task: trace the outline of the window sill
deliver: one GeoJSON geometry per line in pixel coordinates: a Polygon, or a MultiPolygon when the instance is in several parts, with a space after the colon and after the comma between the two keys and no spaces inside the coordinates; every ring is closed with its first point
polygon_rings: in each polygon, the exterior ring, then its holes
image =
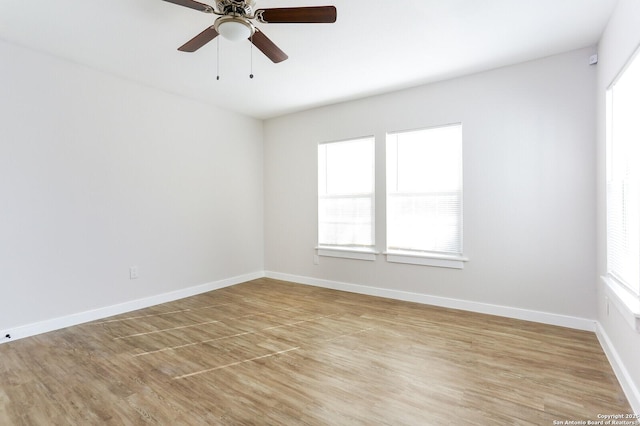
{"type": "Polygon", "coordinates": [[[371,261],[375,261],[376,257],[379,253],[374,250],[370,249],[344,248],[320,246],[316,248],[318,256],[342,258],[361,260],[371,261]]]}
{"type": "Polygon", "coordinates": [[[608,277],[602,276],[601,278],[605,285],[606,292],[607,296],[613,303],[629,324],[636,332],[640,333],[640,297],[634,294],[625,287],[608,277]]]}
{"type": "Polygon", "coordinates": [[[464,269],[464,263],[468,261],[468,258],[462,256],[452,255],[428,254],[421,254],[410,252],[390,251],[385,253],[388,262],[440,267],[458,269],[464,269]]]}

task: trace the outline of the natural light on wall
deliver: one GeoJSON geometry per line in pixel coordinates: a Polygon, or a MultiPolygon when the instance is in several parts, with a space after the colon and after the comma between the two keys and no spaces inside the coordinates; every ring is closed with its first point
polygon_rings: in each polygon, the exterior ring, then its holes
{"type": "Polygon", "coordinates": [[[450,258],[458,258],[462,256],[462,124],[456,124],[439,127],[412,131],[392,133],[387,135],[386,155],[387,161],[387,252],[415,256],[450,258]]]}
{"type": "Polygon", "coordinates": [[[634,58],[618,77],[607,92],[607,270],[609,278],[625,286],[636,294],[640,294],[640,55],[636,54],[634,58]]]}
{"type": "Polygon", "coordinates": [[[358,139],[320,144],[318,150],[318,247],[359,250],[373,250],[374,242],[374,137],[367,137],[358,139]]]}

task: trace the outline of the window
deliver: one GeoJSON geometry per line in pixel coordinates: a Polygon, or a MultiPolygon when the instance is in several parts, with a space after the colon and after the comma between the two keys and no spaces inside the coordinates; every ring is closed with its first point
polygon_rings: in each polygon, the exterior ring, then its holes
{"type": "Polygon", "coordinates": [[[637,296],[640,292],[640,122],[637,115],[640,110],[640,55],[636,55],[614,82],[607,93],[607,272],[608,278],[630,290],[637,296]]]}
{"type": "Polygon", "coordinates": [[[321,249],[334,249],[353,252],[363,251],[372,253],[375,242],[374,237],[374,137],[367,137],[351,140],[319,144],[318,151],[318,229],[319,254],[332,256],[331,252],[321,249]]]}
{"type": "Polygon", "coordinates": [[[409,263],[432,264],[439,266],[462,267],[462,167],[462,124],[455,124],[440,127],[387,134],[386,150],[387,164],[387,260],[409,263]],[[416,261],[420,257],[446,260],[439,263],[416,261]],[[446,263],[451,259],[455,263],[446,263]]]}

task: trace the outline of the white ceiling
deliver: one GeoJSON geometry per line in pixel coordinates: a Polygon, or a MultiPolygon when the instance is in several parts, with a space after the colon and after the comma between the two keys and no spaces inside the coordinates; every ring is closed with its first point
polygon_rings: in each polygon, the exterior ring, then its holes
{"type": "MultiPolygon", "coordinates": [[[[211,24],[216,17],[160,0],[0,0],[0,39],[60,57],[135,81],[204,101],[257,118],[266,118],[313,107],[390,91],[556,54],[596,44],[617,0],[257,0],[256,8],[326,5],[334,4],[339,12],[336,24],[258,24],[268,37],[289,55],[289,60],[274,65],[247,41],[235,43],[220,39],[220,80],[216,81],[217,51],[216,39],[195,53],[180,52],[176,49],[211,24]],[[255,77],[250,80],[251,58],[255,77]]],[[[12,58],[0,58],[0,74],[2,62],[12,58]]]]}

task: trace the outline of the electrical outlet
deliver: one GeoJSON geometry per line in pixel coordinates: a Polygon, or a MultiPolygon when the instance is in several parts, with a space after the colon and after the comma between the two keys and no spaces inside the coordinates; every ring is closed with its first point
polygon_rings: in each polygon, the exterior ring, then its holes
{"type": "Polygon", "coordinates": [[[130,279],[138,279],[139,277],[139,270],[138,266],[131,266],[129,271],[130,273],[130,279]]]}

